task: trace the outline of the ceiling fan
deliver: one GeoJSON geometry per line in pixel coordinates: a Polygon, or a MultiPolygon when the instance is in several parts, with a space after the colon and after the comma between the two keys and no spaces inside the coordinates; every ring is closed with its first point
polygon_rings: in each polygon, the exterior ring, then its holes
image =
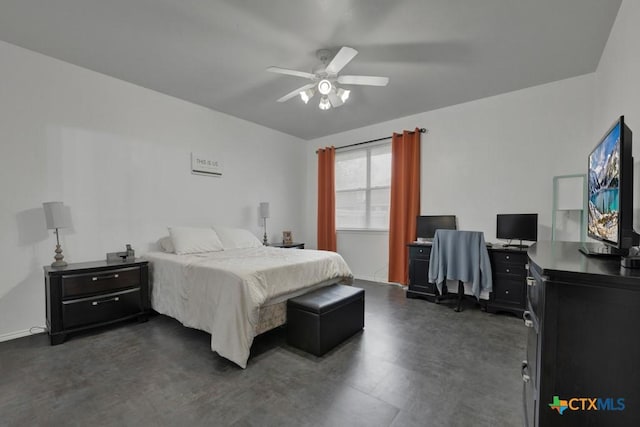
{"type": "Polygon", "coordinates": [[[268,67],[267,71],[275,73],[295,76],[310,79],[312,82],[292,91],[277,100],[279,102],[284,102],[299,95],[305,104],[312,98],[317,90],[321,97],[318,108],[325,110],[343,105],[350,95],[350,90],[337,86],[337,84],[344,85],[386,86],[389,81],[388,77],[353,75],[345,75],[339,76],[338,73],[357,55],[358,51],[350,47],[343,46],[329,63],[330,51],[325,49],[319,50],[316,55],[322,64],[311,73],[278,67],[268,67]]]}

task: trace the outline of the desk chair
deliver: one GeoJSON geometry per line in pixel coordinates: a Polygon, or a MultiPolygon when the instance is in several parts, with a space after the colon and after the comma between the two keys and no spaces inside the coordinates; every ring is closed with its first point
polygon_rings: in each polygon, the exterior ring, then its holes
{"type": "Polygon", "coordinates": [[[461,312],[461,302],[464,295],[464,287],[463,282],[472,282],[472,293],[479,301],[480,291],[484,289],[491,290],[492,285],[490,260],[482,232],[437,229],[435,234],[430,257],[429,275],[429,281],[435,284],[441,296],[436,298],[437,301],[444,299],[443,290],[446,280],[458,280],[457,305],[454,311],[461,312]]]}

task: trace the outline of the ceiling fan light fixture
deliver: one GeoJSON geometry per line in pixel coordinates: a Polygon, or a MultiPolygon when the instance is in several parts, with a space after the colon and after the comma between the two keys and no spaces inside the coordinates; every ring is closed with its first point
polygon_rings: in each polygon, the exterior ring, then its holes
{"type": "Polygon", "coordinates": [[[277,67],[267,67],[268,72],[305,78],[310,80],[307,84],[295,89],[276,100],[281,103],[299,96],[306,105],[318,92],[320,100],[318,105],[321,110],[327,110],[342,106],[350,97],[350,90],[339,87],[346,84],[348,88],[352,85],[369,86],[386,86],[389,82],[389,77],[361,75],[339,75],[346,65],[358,54],[357,50],[344,45],[330,60],[331,52],[325,49],[317,51],[317,56],[322,65],[313,69],[312,73],[277,67]]]}
{"type": "Polygon", "coordinates": [[[321,99],[319,104],[319,108],[322,110],[327,110],[331,108],[331,105],[326,95],[323,95],[321,99]]]}
{"type": "Polygon", "coordinates": [[[332,85],[330,81],[326,79],[322,79],[318,84],[318,90],[320,94],[325,95],[325,96],[329,94],[332,88],[332,85]]]}
{"type": "Polygon", "coordinates": [[[308,102],[313,96],[315,92],[312,88],[300,92],[300,96],[302,100],[306,105],[308,102]]]}
{"type": "Polygon", "coordinates": [[[342,89],[344,88],[339,88],[336,93],[338,97],[343,101],[341,102],[346,102],[350,95],[350,90],[342,89]]]}

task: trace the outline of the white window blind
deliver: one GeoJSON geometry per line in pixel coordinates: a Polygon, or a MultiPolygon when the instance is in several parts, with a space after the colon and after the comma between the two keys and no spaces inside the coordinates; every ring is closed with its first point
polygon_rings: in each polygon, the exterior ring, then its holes
{"type": "Polygon", "coordinates": [[[336,153],[335,163],[336,213],[336,229],[388,230],[389,222],[390,189],[391,169],[391,143],[371,146],[336,153]]]}

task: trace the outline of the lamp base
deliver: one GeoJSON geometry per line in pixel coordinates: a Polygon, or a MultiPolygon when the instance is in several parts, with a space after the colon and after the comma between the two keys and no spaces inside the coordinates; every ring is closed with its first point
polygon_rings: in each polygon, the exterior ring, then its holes
{"type": "Polygon", "coordinates": [[[58,244],[56,247],[55,251],[56,255],[54,257],[55,261],[50,265],[53,267],[64,267],[68,265],[63,259],[64,257],[62,254],[62,250],[60,245],[58,244]]]}

